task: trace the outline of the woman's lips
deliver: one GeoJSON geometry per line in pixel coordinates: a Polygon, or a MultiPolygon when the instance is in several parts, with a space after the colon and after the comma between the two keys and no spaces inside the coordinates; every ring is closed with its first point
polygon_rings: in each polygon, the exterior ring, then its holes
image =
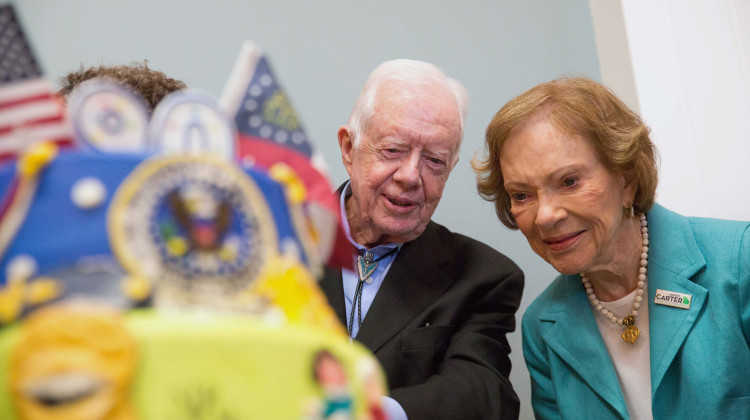
{"type": "Polygon", "coordinates": [[[567,235],[563,235],[551,238],[543,239],[544,243],[547,245],[550,250],[557,252],[565,251],[576,243],[581,236],[585,231],[580,231],[575,233],[567,235]]]}

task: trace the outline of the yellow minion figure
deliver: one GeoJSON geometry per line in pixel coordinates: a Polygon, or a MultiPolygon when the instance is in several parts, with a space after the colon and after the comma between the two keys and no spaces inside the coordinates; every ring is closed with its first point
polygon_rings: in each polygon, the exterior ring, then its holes
{"type": "Polygon", "coordinates": [[[91,303],[72,302],[39,309],[23,322],[21,337],[11,353],[10,368],[11,391],[19,420],[130,420],[135,418],[128,397],[136,361],[136,343],[124,326],[121,314],[112,308],[91,303]]]}

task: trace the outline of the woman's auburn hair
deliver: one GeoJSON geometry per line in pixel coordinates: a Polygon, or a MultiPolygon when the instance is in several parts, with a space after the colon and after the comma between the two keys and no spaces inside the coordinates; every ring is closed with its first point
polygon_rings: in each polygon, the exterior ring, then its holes
{"type": "Polygon", "coordinates": [[[477,175],[477,191],[483,199],[494,202],[496,213],[501,223],[512,229],[519,229],[511,211],[511,199],[505,189],[500,158],[504,143],[533,117],[542,113],[560,130],[572,135],[579,135],[588,140],[605,166],[614,174],[623,174],[628,182],[636,182],[637,188],[633,205],[636,212],[646,212],[653,206],[658,180],[657,151],[649,136],[650,129],[642,122],[641,118],[604,86],[587,78],[577,77],[565,77],[538,85],[509,101],[493,117],[486,131],[485,142],[485,156],[480,158],[475,155],[471,163],[477,175]]]}

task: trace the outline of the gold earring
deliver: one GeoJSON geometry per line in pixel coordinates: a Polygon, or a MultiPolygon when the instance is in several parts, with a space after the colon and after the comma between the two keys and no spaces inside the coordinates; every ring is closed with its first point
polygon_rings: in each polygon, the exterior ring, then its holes
{"type": "Polygon", "coordinates": [[[623,213],[625,216],[634,217],[635,213],[634,210],[634,206],[631,204],[627,205],[629,206],[624,206],[623,209],[623,213]]]}

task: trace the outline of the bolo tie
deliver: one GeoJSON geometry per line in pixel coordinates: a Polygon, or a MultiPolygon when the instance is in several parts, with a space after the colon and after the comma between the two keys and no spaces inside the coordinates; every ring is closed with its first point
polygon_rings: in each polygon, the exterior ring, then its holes
{"type": "Polygon", "coordinates": [[[374,254],[370,251],[365,251],[364,256],[357,256],[357,268],[359,279],[352,302],[353,302],[348,328],[349,335],[352,339],[353,322],[354,318],[355,308],[357,309],[358,319],[358,328],[361,328],[362,322],[362,318],[361,314],[363,285],[366,281],[368,284],[372,283],[372,275],[378,267],[378,262],[384,258],[393,254],[399,249],[396,247],[374,260],[374,254]]]}

